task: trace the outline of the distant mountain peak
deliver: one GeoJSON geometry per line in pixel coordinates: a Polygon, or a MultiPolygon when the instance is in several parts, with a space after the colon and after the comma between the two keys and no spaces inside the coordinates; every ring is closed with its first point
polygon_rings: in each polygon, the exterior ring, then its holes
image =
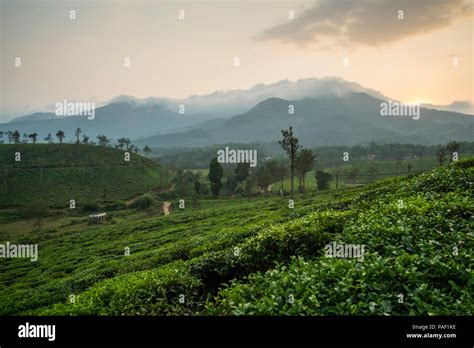
{"type": "Polygon", "coordinates": [[[469,115],[473,115],[474,113],[474,104],[468,101],[464,100],[465,101],[453,101],[452,103],[445,105],[425,104],[421,104],[422,107],[443,111],[449,111],[467,114],[469,115]]]}

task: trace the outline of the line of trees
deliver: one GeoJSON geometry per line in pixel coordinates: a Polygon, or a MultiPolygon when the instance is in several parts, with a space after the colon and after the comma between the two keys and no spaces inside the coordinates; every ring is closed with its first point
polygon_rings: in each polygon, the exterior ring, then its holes
{"type": "MultiPolygon", "coordinates": [[[[259,165],[255,170],[250,170],[249,165],[245,163],[240,163],[235,167],[234,172],[227,170],[214,158],[210,161],[209,174],[210,190],[215,197],[224,194],[230,195],[242,193],[250,195],[255,187],[266,193],[274,183],[281,182],[281,193],[284,194],[283,182],[289,175],[290,181],[290,197],[294,197],[295,186],[294,179],[299,178],[298,188],[300,193],[304,192],[306,188],[305,180],[307,173],[314,169],[314,176],[318,190],[328,190],[332,180],[336,178],[336,189],[338,186],[340,177],[349,178],[351,184],[356,186],[356,178],[360,175],[369,178],[370,182],[374,181],[378,173],[377,169],[372,163],[368,167],[365,174],[361,174],[361,169],[354,164],[343,169],[337,166],[332,174],[314,167],[319,156],[310,149],[306,149],[301,146],[298,139],[294,134],[293,128],[282,130],[282,139],[278,142],[287,154],[288,162],[271,160],[259,165]]],[[[436,153],[440,166],[445,159],[445,150],[452,154],[458,152],[461,144],[453,141],[436,153]]],[[[401,173],[402,160],[398,160],[395,164],[395,173],[401,173]]],[[[412,163],[407,163],[406,168],[409,174],[412,169],[412,163]]],[[[197,186],[201,187],[203,185],[200,181],[197,186]]]]}
{"type": "MultiPolygon", "coordinates": [[[[38,133],[34,132],[30,134],[24,133],[22,137],[18,130],[13,131],[0,131],[0,141],[4,135],[7,135],[8,141],[9,144],[13,143],[15,144],[33,142],[31,143],[36,144],[38,137],[38,133]]],[[[122,137],[116,140],[119,142],[113,147],[120,149],[126,148],[126,151],[133,151],[138,154],[139,148],[132,144],[129,138],[122,137]]],[[[82,134],[82,140],[80,140],[80,136],[83,132],[78,126],[74,133],[76,140],[75,144],[96,145],[96,143],[91,141],[89,136],[82,134]]],[[[110,146],[110,139],[105,135],[98,135],[97,137],[99,146],[110,146]]],[[[61,145],[66,137],[64,130],[58,130],[55,135],[61,145]]],[[[44,138],[44,141],[50,144],[54,143],[54,139],[51,132],[44,138]]],[[[141,150],[148,156],[153,150],[147,145],[141,150]]],[[[0,143],[4,143],[2,139],[0,143]]]]}
{"type": "Polygon", "coordinates": [[[269,191],[274,183],[281,183],[280,193],[283,194],[284,190],[283,182],[289,175],[291,184],[290,194],[293,198],[294,190],[294,178],[299,177],[299,191],[304,192],[306,184],[305,179],[306,174],[314,168],[317,155],[311,149],[303,149],[298,140],[293,133],[293,128],[291,127],[287,130],[282,130],[283,139],[279,143],[289,156],[289,162],[284,161],[270,160],[261,164],[255,169],[251,169],[249,163],[239,163],[234,167],[229,165],[227,172],[221,164],[214,157],[210,162],[208,178],[210,183],[210,190],[214,197],[217,197],[223,193],[229,195],[239,194],[250,195],[257,189],[265,193],[269,191]]]}

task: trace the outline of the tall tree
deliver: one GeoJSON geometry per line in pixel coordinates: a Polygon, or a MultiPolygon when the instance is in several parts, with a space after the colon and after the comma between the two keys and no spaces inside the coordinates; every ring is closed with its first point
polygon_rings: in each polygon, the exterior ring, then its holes
{"type": "Polygon", "coordinates": [[[88,144],[90,138],[86,135],[84,133],[82,137],[83,137],[82,143],[83,142],[84,144],[88,144]]]}
{"type": "Polygon", "coordinates": [[[35,132],[28,135],[28,136],[32,141],[34,145],[36,143],[38,134],[35,132]]]}
{"type": "Polygon", "coordinates": [[[11,135],[14,142],[16,144],[20,142],[20,134],[18,130],[16,130],[11,134],[13,135],[11,135]]]}
{"type": "Polygon", "coordinates": [[[300,177],[300,191],[303,191],[305,188],[305,177],[306,173],[312,169],[314,165],[316,157],[312,150],[308,149],[302,149],[296,158],[296,168],[298,173],[300,177]],[[302,182],[302,187],[301,184],[301,180],[302,182]]]}
{"type": "Polygon", "coordinates": [[[28,143],[29,136],[28,138],[28,136],[25,132],[23,135],[23,141],[22,142],[26,144],[27,143],[28,143]]]}
{"type": "Polygon", "coordinates": [[[56,136],[60,142],[61,145],[64,138],[65,138],[65,134],[64,131],[60,130],[56,133],[56,136]]]}
{"type": "Polygon", "coordinates": [[[75,132],[76,140],[77,138],[76,143],[77,144],[81,143],[80,142],[79,137],[82,131],[79,127],[77,127],[75,132]]]}
{"type": "Polygon", "coordinates": [[[217,161],[217,157],[212,159],[210,163],[210,167],[208,176],[209,180],[211,183],[211,190],[214,196],[217,197],[222,186],[221,180],[223,175],[223,168],[221,164],[217,161]]]}
{"type": "Polygon", "coordinates": [[[293,199],[294,189],[294,181],[295,165],[295,161],[298,150],[301,146],[298,144],[298,140],[293,134],[293,130],[291,126],[288,130],[281,130],[283,138],[279,143],[282,147],[287,153],[290,157],[290,176],[291,180],[290,193],[291,198],[293,199]]]}

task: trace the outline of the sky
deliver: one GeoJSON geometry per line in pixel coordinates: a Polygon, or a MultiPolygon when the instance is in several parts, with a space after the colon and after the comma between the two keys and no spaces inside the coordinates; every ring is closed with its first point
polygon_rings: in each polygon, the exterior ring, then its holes
{"type": "Polygon", "coordinates": [[[36,110],[63,100],[86,101],[100,103],[122,94],[142,98],[153,96],[181,98],[224,90],[249,88],[256,84],[313,77],[337,76],[376,90],[396,100],[437,104],[448,104],[456,100],[473,101],[473,33],[474,25],[473,2],[469,0],[394,0],[246,1],[124,1],[116,0],[48,1],[0,0],[1,69],[0,74],[0,110],[36,110]],[[21,58],[21,66],[15,66],[16,58],[21,58]],[[125,66],[127,57],[131,65],[125,66]]]}

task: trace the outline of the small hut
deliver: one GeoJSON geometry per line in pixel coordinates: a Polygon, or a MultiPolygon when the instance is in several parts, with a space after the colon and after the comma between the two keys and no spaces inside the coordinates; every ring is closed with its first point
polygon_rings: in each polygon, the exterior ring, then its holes
{"type": "Polygon", "coordinates": [[[98,224],[102,223],[106,221],[106,213],[100,213],[98,214],[93,214],[89,215],[89,223],[92,224],[98,224]]]}

